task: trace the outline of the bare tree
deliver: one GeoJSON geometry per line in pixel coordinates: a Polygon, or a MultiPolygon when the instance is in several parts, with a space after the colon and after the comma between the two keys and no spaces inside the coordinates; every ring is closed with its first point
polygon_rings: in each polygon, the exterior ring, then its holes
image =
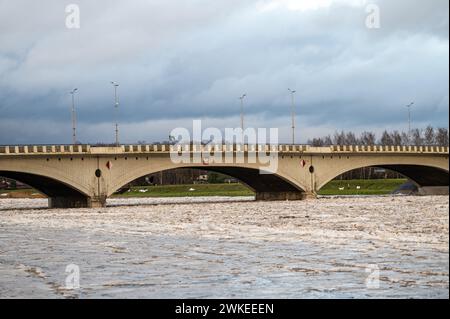
{"type": "Polygon", "coordinates": [[[401,135],[401,144],[404,145],[410,145],[410,138],[408,134],[409,133],[402,132],[401,135]]]}
{"type": "Polygon", "coordinates": [[[400,132],[396,130],[393,133],[392,131],[391,137],[393,141],[393,145],[398,146],[399,146],[403,145],[402,140],[402,136],[400,132]]]}
{"type": "Polygon", "coordinates": [[[345,145],[346,139],[345,132],[343,131],[339,132],[341,133],[337,132],[334,135],[334,141],[333,141],[335,145],[345,145]]]}
{"type": "Polygon", "coordinates": [[[437,145],[442,146],[449,146],[449,133],[448,129],[444,128],[438,128],[436,133],[435,140],[437,145]]]}
{"type": "Polygon", "coordinates": [[[365,131],[367,132],[363,132],[360,137],[360,141],[362,145],[375,145],[376,137],[374,133],[373,132],[369,132],[365,131]]]}
{"type": "Polygon", "coordinates": [[[329,146],[333,145],[333,143],[332,139],[330,135],[327,135],[324,139],[324,145],[329,146]]]}
{"type": "Polygon", "coordinates": [[[324,146],[324,142],[323,142],[322,138],[315,138],[312,140],[307,141],[309,142],[307,143],[311,145],[311,146],[318,147],[324,146]]]}
{"type": "Polygon", "coordinates": [[[427,126],[424,133],[424,143],[427,145],[435,145],[435,132],[433,127],[431,126],[427,126]]]}
{"type": "Polygon", "coordinates": [[[390,146],[394,144],[391,135],[385,130],[382,135],[381,140],[380,138],[380,143],[381,145],[385,145],[390,146]]]}
{"type": "Polygon", "coordinates": [[[424,141],[420,130],[416,128],[416,129],[411,130],[411,140],[413,145],[418,146],[423,145],[423,141],[424,141]]]}
{"type": "Polygon", "coordinates": [[[357,145],[358,143],[357,144],[357,139],[354,133],[352,132],[348,132],[347,134],[346,132],[345,139],[345,143],[348,145],[357,145]]]}

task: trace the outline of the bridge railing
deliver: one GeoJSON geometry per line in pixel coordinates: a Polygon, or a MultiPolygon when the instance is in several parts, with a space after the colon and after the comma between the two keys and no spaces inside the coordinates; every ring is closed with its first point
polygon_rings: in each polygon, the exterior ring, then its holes
{"type": "Polygon", "coordinates": [[[333,152],[382,152],[386,153],[393,152],[401,153],[405,152],[424,153],[448,153],[448,147],[440,146],[393,146],[371,145],[363,145],[349,146],[333,145],[332,148],[333,152]]]}
{"type": "Polygon", "coordinates": [[[67,153],[88,153],[91,147],[88,145],[22,145],[18,146],[0,146],[0,154],[39,154],[60,153],[62,154],[67,153]]]}
{"type": "Polygon", "coordinates": [[[156,145],[122,145],[123,152],[128,153],[157,152],[179,152],[183,151],[198,152],[253,152],[257,151],[289,153],[374,153],[378,152],[383,153],[449,153],[449,148],[441,146],[399,146],[363,145],[336,145],[324,147],[315,147],[308,145],[289,145],[285,144],[279,145],[261,145],[221,144],[217,145],[213,144],[207,145],[185,144],[177,145],[165,145],[160,144],[156,145]]]}
{"type": "Polygon", "coordinates": [[[187,151],[194,152],[208,152],[212,153],[219,152],[254,152],[259,151],[285,153],[430,153],[449,154],[449,148],[441,146],[393,146],[371,145],[336,145],[324,147],[315,147],[308,145],[289,145],[285,144],[277,145],[259,145],[223,144],[217,145],[213,144],[207,145],[188,144],[182,145],[148,144],[150,145],[123,145],[116,147],[96,147],[88,145],[30,145],[8,146],[0,146],[0,155],[17,154],[15,155],[36,154],[82,154],[141,153],[162,153],[187,151]]]}

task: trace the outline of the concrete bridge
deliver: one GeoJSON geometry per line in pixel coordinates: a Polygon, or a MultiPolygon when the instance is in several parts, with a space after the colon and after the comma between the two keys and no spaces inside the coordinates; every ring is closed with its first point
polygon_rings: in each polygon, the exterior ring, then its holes
{"type": "Polygon", "coordinates": [[[346,146],[314,147],[302,145],[213,145],[204,146],[192,145],[124,145],[117,147],[95,147],[87,145],[58,145],[0,146],[0,176],[14,179],[32,186],[49,197],[49,207],[100,207],[105,206],[107,198],[123,186],[140,177],[161,171],[179,168],[196,168],[224,173],[238,179],[255,191],[257,200],[294,200],[317,196],[317,191],[337,176],[354,169],[366,167],[379,167],[400,173],[415,182],[423,194],[434,193],[448,194],[449,174],[448,147],[426,146],[346,146]],[[255,162],[250,160],[256,152],[272,155],[278,162],[276,171],[271,174],[260,174],[260,169],[268,164],[259,160],[255,162]],[[187,151],[191,160],[200,154],[201,162],[175,163],[170,154],[181,154],[182,150],[187,151]],[[232,160],[224,161],[226,154],[231,155],[232,160]]]}

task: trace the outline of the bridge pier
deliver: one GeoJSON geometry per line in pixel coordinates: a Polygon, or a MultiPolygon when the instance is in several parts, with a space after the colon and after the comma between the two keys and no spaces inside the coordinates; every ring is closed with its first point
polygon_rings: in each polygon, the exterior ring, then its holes
{"type": "Polygon", "coordinates": [[[70,196],[60,196],[56,197],[48,197],[48,204],[49,208],[98,208],[106,206],[106,198],[97,198],[70,196]]]}
{"type": "Polygon", "coordinates": [[[449,195],[449,186],[428,186],[426,187],[420,187],[418,190],[418,194],[421,195],[425,196],[436,195],[449,195]]]}
{"type": "Polygon", "coordinates": [[[86,197],[63,196],[62,196],[57,196],[53,197],[49,197],[48,200],[48,204],[49,208],[83,208],[88,207],[88,198],[86,197]]]}
{"type": "Polygon", "coordinates": [[[312,199],[317,197],[313,194],[311,193],[288,191],[284,191],[286,192],[256,192],[255,200],[260,201],[276,201],[293,200],[297,200],[312,199]]]}
{"type": "Polygon", "coordinates": [[[88,207],[91,208],[99,208],[106,207],[106,195],[105,197],[97,198],[88,198],[88,207]]]}

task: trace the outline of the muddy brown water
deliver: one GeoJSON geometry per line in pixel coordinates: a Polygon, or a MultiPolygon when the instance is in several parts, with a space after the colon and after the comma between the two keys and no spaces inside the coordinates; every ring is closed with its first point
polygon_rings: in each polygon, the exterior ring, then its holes
{"type": "Polygon", "coordinates": [[[255,202],[250,198],[223,198],[115,199],[109,201],[109,207],[100,209],[46,209],[46,199],[0,199],[0,298],[36,298],[449,298],[449,201],[447,196],[419,197],[397,196],[378,197],[327,197],[316,200],[284,202],[255,202]],[[79,289],[68,289],[66,282],[74,264],[79,270],[79,289]]]}

